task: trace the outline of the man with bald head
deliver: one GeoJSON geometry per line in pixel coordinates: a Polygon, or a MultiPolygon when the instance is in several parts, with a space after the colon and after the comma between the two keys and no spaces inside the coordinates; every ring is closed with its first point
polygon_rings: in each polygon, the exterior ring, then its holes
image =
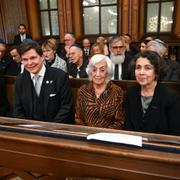
{"type": "Polygon", "coordinates": [[[81,46],[78,44],[74,44],[70,47],[69,51],[69,55],[71,63],[69,64],[68,68],[69,78],[87,78],[88,76],[86,72],[86,68],[88,64],[89,61],[87,59],[83,54],[83,50],[81,46]]]}
{"type": "Polygon", "coordinates": [[[147,50],[151,51],[155,51],[156,52],[161,56],[162,60],[162,67],[164,72],[159,75],[161,75],[160,79],[166,81],[179,81],[180,79],[180,65],[179,63],[175,61],[171,61],[171,60],[167,58],[167,55],[168,51],[166,43],[159,39],[155,39],[148,42],[147,46],[147,50]]]}

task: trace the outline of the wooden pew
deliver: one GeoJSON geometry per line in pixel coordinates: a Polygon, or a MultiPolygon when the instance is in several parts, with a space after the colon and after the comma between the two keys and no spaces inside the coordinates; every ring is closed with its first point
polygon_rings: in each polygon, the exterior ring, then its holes
{"type": "MultiPolygon", "coordinates": [[[[16,77],[11,76],[7,76],[6,78],[7,88],[7,92],[8,98],[10,105],[11,109],[13,107],[14,99],[14,87],[15,79],[16,77]]],[[[72,93],[73,93],[74,103],[76,102],[77,93],[80,86],[82,86],[84,84],[89,82],[88,79],[71,79],[72,93]]],[[[137,84],[137,82],[132,80],[124,80],[120,81],[112,81],[119,86],[126,92],[127,88],[131,86],[133,86],[137,84]]],[[[164,84],[170,87],[180,93],[180,82],[161,82],[164,84]]]]}
{"type": "Polygon", "coordinates": [[[108,143],[96,141],[88,141],[86,138],[88,134],[92,134],[100,132],[129,134],[134,135],[168,141],[175,141],[180,143],[180,137],[154,134],[123,131],[70,125],[34,121],[0,117],[0,167],[10,170],[23,179],[39,179],[58,180],[67,177],[88,177],[125,180],[134,180],[138,179],[155,180],[165,180],[180,179],[180,145],[175,145],[166,143],[152,142],[144,142],[142,147],[129,146],[121,144],[108,143]]]}

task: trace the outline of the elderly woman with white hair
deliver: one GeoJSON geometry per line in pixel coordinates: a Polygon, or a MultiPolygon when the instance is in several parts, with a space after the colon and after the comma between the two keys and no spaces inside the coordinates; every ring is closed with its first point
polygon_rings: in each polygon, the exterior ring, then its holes
{"type": "Polygon", "coordinates": [[[109,128],[118,129],[122,129],[124,124],[124,110],[123,106],[124,94],[123,90],[118,86],[112,83],[111,79],[113,74],[113,66],[111,61],[108,56],[98,54],[93,56],[92,57],[88,65],[87,70],[88,75],[90,82],[84,85],[79,89],[78,94],[76,105],[76,109],[75,118],[76,124],[95,127],[109,128]]]}

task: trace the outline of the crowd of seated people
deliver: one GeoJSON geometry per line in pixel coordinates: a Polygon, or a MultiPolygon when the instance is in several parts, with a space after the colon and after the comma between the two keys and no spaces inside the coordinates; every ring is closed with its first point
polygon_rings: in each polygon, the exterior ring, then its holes
{"type": "Polygon", "coordinates": [[[44,121],[76,124],[96,127],[100,127],[158,133],[167,134],[180,135],[180,124],[178,121],[180,105],[180,95],[170,89],[160,85],[160,80],[173,81],[179,81],[180,66],[178,62],[172,62],[166,58],[167,48],[165,43],[159,39],[147,40],[149,42],[144,41],[144,47],[138,52],[131,48],[131,41],[129,35],[111,37],[107,40],[101,36],[97,37],[96,42],[91,46],[90,40],[84,37],[82,44],[77,43],[73,33],[66,33],[64,37],[64,48],[58,47],[55,39],[51,38],[46,40],[40,44],[33,40],[22,41],[18,46],[14,46],[10,50],[11,58],[5,58],[6,46],[3,40],[0,40],[0,71],[2,79],[4,75],[16,75],[15,90],[15,99],[12,116],[14,117],[44,121]],[[70,78],[89,78],[89,84],[82,86],[78,91],[77,101],[75,103],[75,116],[72,112],[73,99],[71,91],[70,78]],[[111,80],[133,80],[137,81],[139,85],[133,89],[128,89],[127,94],[119,87],[114,84],[111,80]],[[15,74],[15,65],[17,69],[15,74]]]}

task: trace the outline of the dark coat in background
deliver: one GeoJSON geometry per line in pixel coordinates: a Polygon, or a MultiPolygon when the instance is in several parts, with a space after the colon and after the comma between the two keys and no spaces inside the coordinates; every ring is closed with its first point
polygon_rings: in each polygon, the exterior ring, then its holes
{"type": "MultiPolygon", "coordinates": [[[[18,34],[14,37],[14,41],[13,44],[16,45],[20,45],[22,43],[21,39],[20,34],[18,34]]],[[[27,34],[26,35],[26,39],[32,39],[31,35],[27,34]]]]}
{"type": "Polygon", "coordinates": [[[5,80],[1,75],[0,77],[0,116],[6,116],[7,114],[9,109],[9,105],[6,94],[6,85],[5,80]]]}
{"type": "Polygon", "coordinates": [[[87,57],[84,56],[83,58],[83,62],[82,66],[78,69],[76,64],[70,63],[68,65],[68,74],[74,78],[76,78],[78,73],[79,73],[79,77],[82,78],[88,78],[88,76],[86,70],[87,66],[89,62],[89,59],[88,61],[87,57]]]}
{"type": "Polygon", "coordinates": [[[12,60],[10,56],[7,55],[3,57],[0,61],[0,75],[6,75],[15,76],[19,74],[20,73],[18,65],[15,61],[12,60]]]}
{"type": "Polygon", "coordinates": [[[180,63],[175,61],[173,61],[167,58],[165,58],[163,59],[166,65],[166,70],[165,74],[166,73],[164,77],[161,79],[164,81],[180,81],[180,63]]]}

